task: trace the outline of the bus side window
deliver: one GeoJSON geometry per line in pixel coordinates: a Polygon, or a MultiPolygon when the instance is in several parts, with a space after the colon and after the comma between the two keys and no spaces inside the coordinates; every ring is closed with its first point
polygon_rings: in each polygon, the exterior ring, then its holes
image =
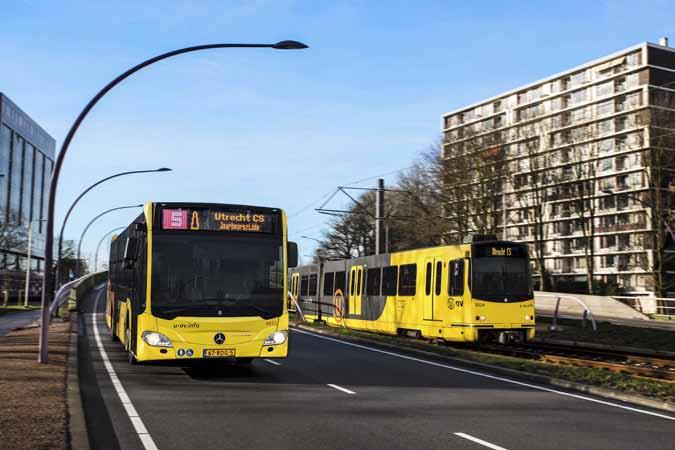
{"type": "Polygon", "coordinates": [[[449,266],[448,287],[448,295],[453,296],[460,296],[464,294],[464,262],[461,258],[450,262],[449,266]]]}

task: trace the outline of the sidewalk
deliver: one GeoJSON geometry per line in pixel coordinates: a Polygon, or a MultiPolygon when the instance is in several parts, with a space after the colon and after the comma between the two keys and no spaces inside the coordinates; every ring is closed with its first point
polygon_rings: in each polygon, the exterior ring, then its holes
{"type": "Polygon", "coordinates": [[[51,324],[49,338],[49,364],[42,365],[37,363],[39,327],[30,328],[16,331],[0,338],[0,446],[3,450],[22,449],[45,449],[64,450],[68,448],[66,391],[66,365],[69,348],[70,322],[51,324]]]}

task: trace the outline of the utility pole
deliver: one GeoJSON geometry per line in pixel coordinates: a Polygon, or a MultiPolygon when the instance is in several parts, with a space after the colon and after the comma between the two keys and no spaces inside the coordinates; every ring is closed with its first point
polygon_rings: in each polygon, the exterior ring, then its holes
{"type": "Polygon", "coordinates": [[[382,253],[383,244],[383,234],[382,232],[384,216],[384,179],[378,179],[378,186],[376,192],[376,204],[375,227],[376,243],[375,254],[378,255],[382,253]]]}

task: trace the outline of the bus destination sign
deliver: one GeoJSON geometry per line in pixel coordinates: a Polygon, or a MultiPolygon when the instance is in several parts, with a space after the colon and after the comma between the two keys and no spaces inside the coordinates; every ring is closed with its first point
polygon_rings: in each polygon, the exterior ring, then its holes
{"type": "Polygon", "coordinates": [[[274,233],[277,228],[278,215],[264,212],[248,210],[223,210],[179,208],[173,209],[166,208],[162,210],[162,229],[167,230],[217,231],[226,232],[269,233],[274,233]]]}

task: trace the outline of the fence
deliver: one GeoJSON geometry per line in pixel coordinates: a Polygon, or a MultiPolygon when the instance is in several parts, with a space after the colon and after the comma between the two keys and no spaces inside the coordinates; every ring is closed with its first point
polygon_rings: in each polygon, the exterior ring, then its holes
{"type": "Polygon", "coordinates": [[[662,318],[672,320],[675,315],[675,299],[671,298],[652,297],[642,296],[613,296],[611,297],[626,304],[636,310],[653,318],[662,318]]]}

